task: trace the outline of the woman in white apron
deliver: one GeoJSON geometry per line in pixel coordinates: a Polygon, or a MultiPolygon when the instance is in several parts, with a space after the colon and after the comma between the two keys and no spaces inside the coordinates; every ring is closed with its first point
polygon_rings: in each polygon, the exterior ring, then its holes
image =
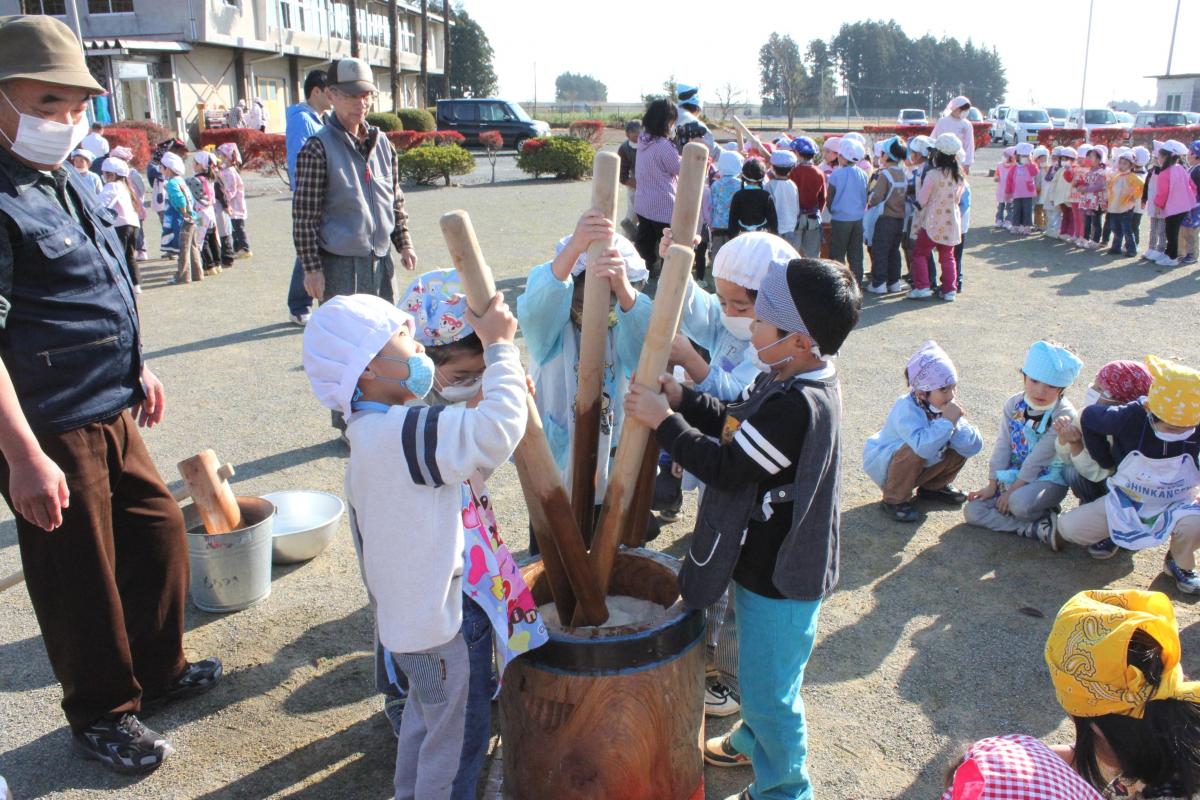
{"type": "Polygon", "coordinates": [[[1163,570],[1184,594],[1200,594],[1200,575],[1196,573],[1195,551],[1200,545],[1200,465],[1197,460],[1200,449],[1200,372],[1150,356],[1145,360],[1153,380],[1147,400],[1116,407],[1090,406],[1082,412],[1081,423],[1086,449],[1097,463],[1116,470],[1108,480],[1109,494],[1098,500],[1080,506],[1057,520],[1061,538],[1082,545],[1092,545],[1109,537],[1121,548],[1137,552],[1170,541],[1163,570]]]}

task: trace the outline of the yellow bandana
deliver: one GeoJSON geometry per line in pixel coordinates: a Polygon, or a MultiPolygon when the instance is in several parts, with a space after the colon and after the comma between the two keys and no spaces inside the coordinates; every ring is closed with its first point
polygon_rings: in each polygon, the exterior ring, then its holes
{"type": "Polygon", "coordinates": [[[1153,355],[1147,355],[1146,364],[1153,379],[1146,405],[1154,415],[1170,425],[1187,428],[1200,425],[1200,374],[1197,370],[1161,359],[1153,355]]]}
{"type": "Polygon", "coordinates": [[[1112,713],[1141,718],[1146,703],[1154,700],[1177,699],[1200,702],[1200,682],[1185,680],[1180,662],[1181,651],[1178,630],[1172,605],[1163,593],[1134,590],[1093,590],[1078,593],[1065,604],[1056,618],[1045,649],[1045,656],[1059,702],[1068,714],[1079,717],[1095,717],[1112,713]],[[1140,670],[1128,664],[1128,648],[1132,635],[1142,629],[1161,645],[1164,674],[1157,689],[1145,679],[1140,670]]]}

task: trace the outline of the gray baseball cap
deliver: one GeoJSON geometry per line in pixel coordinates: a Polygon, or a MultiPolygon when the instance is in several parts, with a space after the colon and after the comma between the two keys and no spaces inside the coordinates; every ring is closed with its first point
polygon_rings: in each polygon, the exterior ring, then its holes
{"type": "Polygon", "coordinates": [[[327,87],[334,88],[350,93],[373,92],[377,90],[371,68],[365,61],[357,58],[345,58],[332,61],[327,74],[327,87]]]}
{"type": "Polygon", "coordinates": [[[20,78],[36,80],[83,89],[92,94],[102,94],[106,91],[91,74],[87,67],[77,38],[64,23],[52,17],[43,15],[0,16],[0,81],[20,78]]]}

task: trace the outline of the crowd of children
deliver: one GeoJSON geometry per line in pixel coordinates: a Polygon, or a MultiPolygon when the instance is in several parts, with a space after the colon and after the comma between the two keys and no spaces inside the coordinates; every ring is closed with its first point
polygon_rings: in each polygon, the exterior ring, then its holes
{"type": "Polygon", "coordinates": [[[1177,140],[1154,141],[1150,149],[1143,146],[1107,148],[1103,145],[1059,146],[1052,149],[1023,143],[1005,149],[995,174],[997,207],[995,227],[1023,237],[1035,233],[1066,241],[1079,249],[1096,250],[1106,246],[1109,256],[1136,256],[1141,239],[1140,231],[1143,214],[1150,220],[1149,237],[1141,261],[1167,267],[1197,263],[1197,235],[1200,231],[1200,140],[1187,145],[1177,140]]]}

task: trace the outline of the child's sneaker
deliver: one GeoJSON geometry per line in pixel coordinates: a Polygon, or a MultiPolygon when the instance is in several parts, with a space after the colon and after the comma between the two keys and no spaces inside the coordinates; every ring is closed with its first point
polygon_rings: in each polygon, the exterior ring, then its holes
{"type": "Polygon", "coordinates": [[[1035,539],[1049,547],[1053,552],[1058,552],[1061,547],[1061,541],[1058,532],[1058,522],[1057,515],[1052,511],[1047,513],[1037,520],[1030,523],[1020,532],[1022,536],[1035,539]]]}
{"type": "Polygon", "coordinates": [[[957,292],[955,291],[951,291],[942,293],[941,298],[944,301],[948,302],[952,302],[956,300],[957,292]]]}
{"type": "Polygon", "coordinates": [[[867,286],[866,291],[869,293],[879,295],[887,294],[888,290],[886,285],[882,283],[876,284],[872,283],[867,286]]]}
{"type": "Polygon", "coordinates": [[[740,709],[740,704],[733,694],[732,690],[719,681],[714,681],[706,687],[704,702],[705,716],[716,717],[725,717],[738,713],[740,709]]]}
{"type": "Polygon", "coordinates": [[[1087,551],[1088,555],[1094,559],[1101,560],[1106,560],[1116,555],[1121,548],[1110,538],[1105,539],[1088,546],[1087,551]]]}
{"type": "Polygon", "coordinates": [[[723,736],[706,739],[703,750],[703,760],[708,764],[719,767],[730,767],[747,766],[751,764],[751,759],[734,749],[731,743],[731,739],[734,733],[743,723],[739,722],[731,731],[723,736]]]}
{"type": "Polygon", "coordinates": [[[1165,254],[1159,251],[1152,250],[1148,250],[1142,255],[1142,260],[1149,261],[1156,261],[1165,254]]]}
{"type": "Polygon", "coordinates": [[[1172,259],[1165,256],[1156,261],[1157,265],[1164,267],[1175,267],[1180,265],[1180,261],[1177,259],[1172,259]]]}
{"type": "Polygon", "coordinates": [[[930,299],[933,295],[933,290],[930,288],[926,288],[922,289],[913,289],[908,294],[908,299],[930,299]]]}
{"type": "Polygon", "coordinates": [[[1182,265],[1191,265],[1197,263],[1197,259],[1196,255],[1192,254],[1188,254],[1180,259],[1179,262],[1182,265]]]}
{"type": "Polygon", "coordinates": [[[143,293],[142,285],[138,284],[134,286],[134,293],[139,295],[143,293]]]}
{"type": "Polygon", "coordinates": [[[398,739],[400,731],[404,709],[407,701],[407,694],[399,695],[390,694],[385,694],[384,713],[390,724],[394,734],[398,739]]]}
{"type": "Polygon", "coordinates": [[[115,771],[126,774],[146,773],[158,768],[166,758],[174,752],[173,748],[164,736],[148,728],[133,714],[126,713],[102,718],[72,735],[75,748],[83,757],[99,761],[115,771]]]}
{"type": "Polygon", "coordinates": [[[966,494],[951,484],[939,489],[933,489],[919,488],[916,492],[921,499],[942,503],[953,506],[961,506],[966,502],[967,498],[966,494]]]}
{"type": "Polygon", "coordinates": [[[887,285],[887,291],[890,293],[902,293],[910,290],[910,286],[902,280],[887,285]]]}
{"type": "Polygon", "coordinates": [[[1174,579],[1178,590],[1186,594],[1200,594],[1200,575],[1194,570],[1184,569],[1177,564],[1169,552],[1164,561],[1163,573],[1174,579]]]}
{"type": "Polygon", "coordinates": [[[913,522],[917,521],[918,517],[917,511],[911,502],[905,502],[894,504],[883,501],[882,505],[886,511],[892,515],[895,520],[902,522],[913,522]]]}

